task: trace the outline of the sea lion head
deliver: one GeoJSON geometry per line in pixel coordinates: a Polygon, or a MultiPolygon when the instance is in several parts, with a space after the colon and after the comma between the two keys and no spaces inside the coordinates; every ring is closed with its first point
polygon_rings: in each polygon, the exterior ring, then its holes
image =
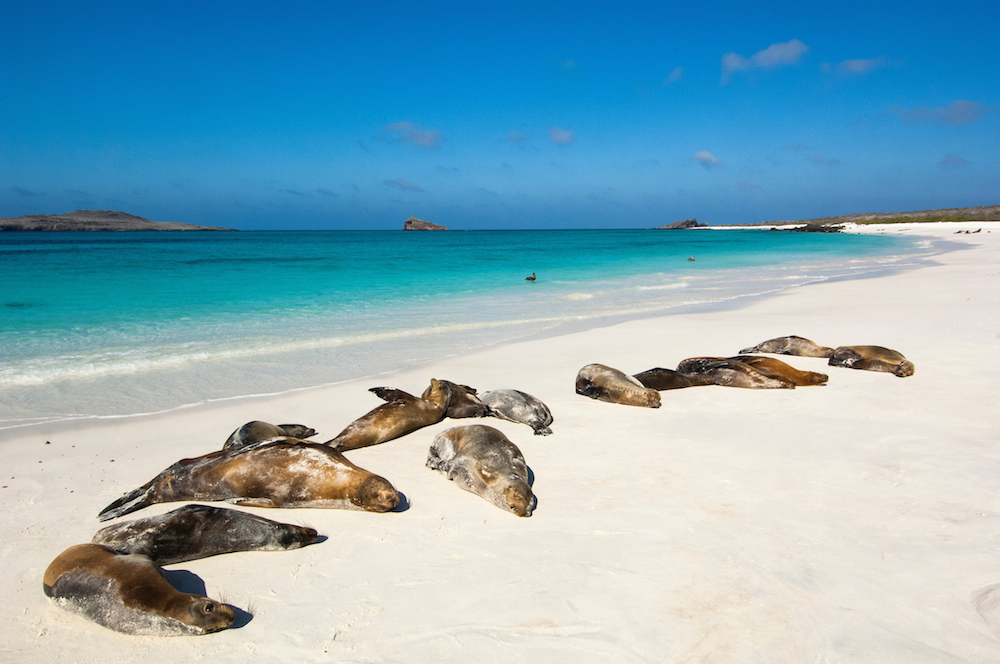
{"type": "Polygon", "coordinates": [[[203,596],[188,594],[180,594],[175,606],[167,607],[167,613],[179,621],[194,628],[201,634],[216,632],[230,627],[235,619],[235,613],[232,607],[203,596]]]}
{"type": "Polygon", "coordinates": [[[389,481],[379,476],[373,474],[361,482],[351,499],[352,503],[365,510],[375,512],[389,512],[399,504],[399,494],[389,481]]]}
{"type": "Polygon", "coordinates": [[[641,393],[639,397],[646,407],[653,408],[659,408],[661,405],[661,398],[658,391],[646,388],[648,389],[641,393]]]}
{"type": "Polygon", "coordinates": [[[451,393],[451,389],[447,381],[432,378],[429,385],[422,398],[435,404],[440,406],[442,410],[446,410],[450,403],[451,393]]]}
{"type": "Polygon", "coordinates": [[[284,528],[279,534],[279,543],[285,550],[299,548],[315,542],[318,538],[318,532],[313,528],[293,526],[289,524],[283,524],[284,528]]]}
{"type": "Polygon", "coordinates": [[[504,500],[509,510],[520,517],[530,517],[533,510],[534,500],[530,487],[526,483],[520,482],[516,482],[507,486],[503,492],[504,500]]]}
{"type": "Polygon", "coordinates": [[[914,363],[908,360],[902,360],[893,370],[894,374],[899,377],[907,377],[913,375],[915,371],[915,367],[914,363]]]}

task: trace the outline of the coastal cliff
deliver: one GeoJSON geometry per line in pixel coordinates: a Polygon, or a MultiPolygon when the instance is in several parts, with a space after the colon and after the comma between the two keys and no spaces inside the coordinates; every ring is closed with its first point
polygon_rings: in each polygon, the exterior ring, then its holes
{"type": "Polygon", "coordinates": [[[447,231],[449,229],[441,225],[419,219],[415,217],[411,217],[404,221],[403,231],[447,231]]]}
{"type": "Polygon", "coordinates": [[[1000,220],[1000,205],[959,208],[938,209],[919,211],[891,213],[867,213],[799,220],[772,221],[746,225],[765,226],[784,226],[805,224],[812,226],[822,226],[837,225],[847,223],[866,224],[877,223],[882,224],[893,223],[958,221],[977,221],[1000,220]]]}
{"type": "Polygon", "coordinates": [[[0,231],[232,231],[236,229],[202,226],[178,222],[158,222],[124,212],[107,210],[78,210],[74,212],[52,215],[37,214],[11,218],[0,218],[0,231]]]}
{"type": "Polygon", "coordinates": [[[686,220],[673,222],[665,225],[653,228],[656,230],[666,230],[683,229],[707,227],[708,223],[699,223],[696,218],[692,218],[686,220]]]}

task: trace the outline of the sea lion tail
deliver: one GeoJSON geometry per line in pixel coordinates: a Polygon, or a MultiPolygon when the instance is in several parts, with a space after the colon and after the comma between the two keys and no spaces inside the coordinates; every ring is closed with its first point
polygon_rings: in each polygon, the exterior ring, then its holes
{"type": "Polygon", "coordinates": [[[99,521],[106,521],[138,510],[153,503],[152,495],[153,491],[152,487],[147,485],[136,489],[124,495],[107,506],[98,516],[99,521]]]}

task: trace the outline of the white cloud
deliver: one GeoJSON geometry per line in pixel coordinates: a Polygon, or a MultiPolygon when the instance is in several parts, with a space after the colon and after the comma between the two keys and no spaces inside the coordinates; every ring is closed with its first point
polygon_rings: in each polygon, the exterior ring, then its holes
{"type": "Polygon", "coordinates": [[[865,74],[872,70],[884,67],[888,65],[888,60],[884,57],[880,57],[868,59],[857,59],[845,60],[833,65],[826,63],[822,67],[824,71],[834,71],[839,74],[848,75],[860,75],[865,74]]]}
{"type": "Polygon", "coordinates": [[[424,190],[418,185],[401,178],[393,180],[384,180],[383,183],[387,186],[404,190],[419,192],[424,190]]]}
{"type": "Polygon", "coordinates": [[[678,66],[669,74],[665,77],[662,83],[662,86],[666,86],[681,79],[683,72],[683,67],[678,66]]]}
{"type": "Polygon", "coordinates": [[[692,156],[692,160],[702,164],[707,168],[719,167],[723,165],[723,161],[715,157],[711,152],[705,151],[698,151],[692,156]]]}
{"type": "Polygon", "coordinates": [[[394,139],[399,142],[407,142],[421,147],[430,148],[436,148],[441,138],[441,132],[437,130],[424,130],[420,129],[408,121],[403,121],[387,125],[383,129],[383,136],[391,134],[394,139]]]}
{"type": "Polygon", "coordinates": [[[793,39],[787,42],[774,44],[748,58],[732,52],[724,54],[722,58],[722,85],[728,84],[731,80],[733,73],[740,71],[747,71],[755,69],[771,69],[779,66],[795,64],[808,49],[804,43],[797,39],[793,39]]]}
{"type": "Polygon", "coordinates": [[[549,130],[549,137],[552,142],[559,144],[567,144],[572,143],[575,139],[574,134],[572,130],[564,130],[558,127],[551,127],[549,130]]]}
{"type": "Polygon", "coordinates": [[[957,100],[950,106],[931,109],[923,108],[907,109],[897,106],[890,109],[890,113],[897,114],[904,123],[917,123],[926,122],[946,124],[951,125],[972,123],[980,119],[986,114],[998,110],[993,107],[989,107],[979,103],[963,100],[957,100]]]}

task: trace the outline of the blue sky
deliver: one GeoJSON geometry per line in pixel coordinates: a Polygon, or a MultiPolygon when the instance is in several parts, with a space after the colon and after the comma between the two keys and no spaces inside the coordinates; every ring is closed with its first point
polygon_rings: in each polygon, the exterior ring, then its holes
{"type": "Polygon", "coordinates": [[[692,217],[718,224],[1000,203],[1000,53],[994,37],[1000,14],[994,3],[816,3],[677,2],[454,3],[56,2],[0,0],[0,217],[98,208],[123,210],[152,219],[255,229],[397,229],[411,215],[454,228],[577,228],[648,227],[692,217]]]}

